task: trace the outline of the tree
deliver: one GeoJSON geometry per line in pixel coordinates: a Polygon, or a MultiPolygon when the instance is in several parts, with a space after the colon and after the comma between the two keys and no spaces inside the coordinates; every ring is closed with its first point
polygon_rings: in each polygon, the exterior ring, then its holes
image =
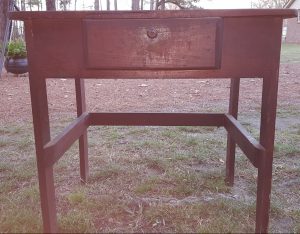
{"type": "Polygon", "coordinates": [[[150,10],[154,10],[154,0],[150,0],[150,10]]]}
{"type": "Polygon", "coordinates": [[[114,0],[114,8],[117,12],[118,8],[118,5],[117,0],[114,0]]]}
{"type": "Polygon", "coordinates": [[[60,8],[64,11],[66,11],[68,7],[68,4],[70,7],[71,0],[60,0],[59,4],[60,8]]]}
{"type": "Polygon", "coordinates": [[[99,0],[95,0],[94,3],[94,9],[99,11],[100,7],[99,0]]]}
{"type": "Polygon", "coordinates": [[[201,1],[199,0],[157,0],[156,6],[156,10],[160,10],[158,9],[164,10],[165,8],[165,4],[167,3],[175,5],[179,8],[182,9],[189,9],[200,8],[195,4],[201,1]]]}
{"type": "Polygon", "coordinates": [[[4,38],[4,35],[6,30],[7,20],[8,22],[7,16],[8,2],[10,1],[6,0],[2,0],[1,2],[0,0],[0,43],[3,42],[4,38]]]}
{"type": "Polygon", "coordinates": [[[289,0],[258,0],[257,2],[253,2],[252,5],[255,8],[282,8],[286,5],[289,0]]]}
{"type": "Polygon", "coordinates": [[[38,8],[38,12],[40,10],[40,6],[41,2],[40,0],[28,0],[27,3],[29,5],[30,9],[30,11],[32,11],[32,7],[35,6],[39,7],[38,8]]]}
{"type": "Polygon", "coordinates": [[[56,11],[56,9],[55,0],[46,0],[46,10],[49,11],[56,11]]]}
{"type": "Polygon", "coordinates": [[[18,8],[19,9],[22,11],[26,11],[26,0],[15,0],[14,2],[15,4],[18,8]]]}
{"type": "Polygon", "coordinates": [[[110,8],[110,0],[105,1],[107,2],[107,9],[109,12],[110,8]]]}
{"type": "Polygon", "coordinates": [[[132,10],[140,10],[139,4],[140,0],[132,0],[132,10]]]}
{"type": "Polygon", "coordinates": [[[165,5],[166,1],[164,0],[157,0],[156,5],[156,10],[161,9],[161,10],[165,10],[165,5]]]}
{"type": "Polygon", "coordinates": [[[7,42],[9,38],[9,21],[7,15],[8,11],[12,9],[13,5],[12,6],[13,1],[9,0],[1,0],[0,3],[0,75],[1,77],[1,73],[4,59],[4,54],[7,42]]]}

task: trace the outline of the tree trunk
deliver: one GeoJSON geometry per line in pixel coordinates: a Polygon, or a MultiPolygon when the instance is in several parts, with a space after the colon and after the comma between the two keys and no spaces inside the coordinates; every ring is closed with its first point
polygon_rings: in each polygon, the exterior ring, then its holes
{"type": "Polygon", "coordinates": [[[56,9],[55,0],[46,0],[46,10],[49,11],[56,11],[56,9]]]}
{"type": "Polygon", "coordinates": [[[284,8],[284,7],[287,3],[290,0],[257,0],[259,1],[254,1],[251,5],[253,6],[251,7],[258,8],[284,8]]]}
{"type": "Polygon", "coordinates": [[[107,9],[109,12],[110,8],[110,0],[107,0],[107,9]]]}
{"type": "Polygon", "coordinates": [[[20,3],[21,7],[21,11],[26,11],[26,9],[25,0],[21,0],[21,5],[20,3]]]}
{"type": "Polygon", "coordinates": [[[154,0],[150,0],[150,10],[154,10],[154,0]]]}
{"type": "Polygon", "coordinates": [[[118,8],[118,5],[117,0],[114,0],[114,8],[117,12],[118,8]]]}
{"type": "Polygon", "coordinates": [[[156,10],[165,10],[165,0],[157,0],[156,5],[156,10]]]}
{"type": "Polygon", "coordinates": [[[165,0],[161,0],[161,10],[165,10],[165,0]]]}
{"type": "Polygon", "coordinates": [[[72,0],[61,0],[62,4],[63,2],[63,7],[64,11],[66,11],[70,10],[72,0]]]}
{"type": "Polygon", "coordinates": [[[7,12],[8,8],[9,0],[1,0],[0,3],[0,49],[2,49],[4,40],[5,34],[7,27],[8,20],[7,16],[7,12]]]}
{"type": "Polygon", "coordinates": [[[8,11],[11,10],[12,10],[12,1],[10,0],[1,0],[0,3],[0,77],[4,60],[4,54],[7,42],[8,42],[9,36],[9,21],[7,15],[8,11]]]}
{"type": "Polygon", "coordinates": [[[141,0],[141,8],[139,9],[143,10],[144,2],[144,0],[141,0]]]}
{"type": "Polygon", "coordinates": [[[99,0],[95,0],[94,3],[94,9],[98,11],[99,11],[99,0]]]}
{"type": "Polygon", "coordinates": [[[140,0],[132,0],[132,10],[139,10],[140,8],[139,9],[139,4],[140,0]]]}

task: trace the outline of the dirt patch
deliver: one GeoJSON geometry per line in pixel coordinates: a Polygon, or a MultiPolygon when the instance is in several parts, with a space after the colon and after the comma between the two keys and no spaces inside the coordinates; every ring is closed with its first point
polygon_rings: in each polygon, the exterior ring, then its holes
{"type": "MultiPolygon", "coordinates": [[[[208,112],[217,111],[222,112],[227,111],[229,91],[229,80],[188,80],[86,80],[87,100],[88,109],[91,111],[115,111],[119,112],[134,111],[191,112],[208,112]]],[[[31,111],[28,76],[23,76],[17,77],[3,72],[0,84],[1,91],[0,96],[0,119],[1,123],[26,122],[31,122],[31,111]]],[[[74,112],[75,117],[75,105],[74,80],[58,79],[47,80],[49,106],[51,121],[74,112]]],[[[295,108],[300,106],[300,82],[299,78],[300,68],[300,63],[293,63],[281,65],[278,106],[283,108],[286,106],[291,107],[291,111],[295,108]]],[[[261,85],[262,83],[260,79],[242,79],[241,86],[240,111],[246,113],[257,113],[260,107],[261,97],[261,85]]]]}

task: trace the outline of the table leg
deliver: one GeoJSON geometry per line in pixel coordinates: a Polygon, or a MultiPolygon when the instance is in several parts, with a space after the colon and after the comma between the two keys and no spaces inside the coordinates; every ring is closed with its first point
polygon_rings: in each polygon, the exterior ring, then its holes
{"type": "MultiPolygon", "coordinates": [[[[84,184],[85,183],[87,182],[88,174],[88,146],[87,135],[87,131],[86,131],[80,136],[79,140],[79,144],[80,164],[80,174],[81,180],[84,184]]],[[[77,117],[81,116],[82,113],[86,112],[85,90],[84,83],[84,79],[76,78],[75,81],[76,94],[77,112],[77,117]]]]}
{"type": "Polygon", "coordinates": [[[257,189],[256,221],[256,233],[266,233],[268,230],[269,219],[270,197],[271,193],[272,173],[273,152],[274,148],[275,127],[276,113],[277,100],[278,82],[278,74],[272,74],[274,75],[264,78],[263,82],[262,101],[261,116],[260,139],[260,143],[265,149],[265,154],[261,158],[258,168],[257,189]]]}
{"type": "Polygon", "coordinates": [[[46,80],[41,77],[30,74],[30,85],[32,108],[35,142],[38,173],[41,205],[43,222],[44,232],[48,232],[53,233],[57,232],[56,206],[55,195],[54,181],[53,174],[53,165],[46,165],[45,160],[45,156],[43,147],[46,143],[50,141],[50,133],[49,122],[48,107],[46,87],[46,80]]]}
{"type": "MultiPolygon", "coordinates": [[[[229,133],[227,136],[227,144],[226,165],[226,178],[225,180],[227,185],[232,186],[233,186],[234,180],[234,172],[235,156],[236,144],[235,142],[230,135],[229,133]]],[[[240,78],[232,78],[231,81],[230,91],[229,110],[229,114],[236,118],[237,120],[238,110],[239,90],[240,82],[240,78]]]]}

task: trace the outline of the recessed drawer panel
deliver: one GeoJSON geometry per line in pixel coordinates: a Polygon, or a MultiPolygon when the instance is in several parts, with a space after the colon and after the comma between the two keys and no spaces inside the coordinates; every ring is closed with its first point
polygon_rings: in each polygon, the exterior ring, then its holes
{"type": "Polygon", "coordinates": [[[122,70],[147,69],[169,69],[180,70],[185,69],[189,70],[198,69],[216,69],[220,68],[221,61],[222,37],[222,19],[217,17],[207,17],[209,18],[153,19],[84,19],[85,66],[89,69],[118,69],[122,70]]]}

